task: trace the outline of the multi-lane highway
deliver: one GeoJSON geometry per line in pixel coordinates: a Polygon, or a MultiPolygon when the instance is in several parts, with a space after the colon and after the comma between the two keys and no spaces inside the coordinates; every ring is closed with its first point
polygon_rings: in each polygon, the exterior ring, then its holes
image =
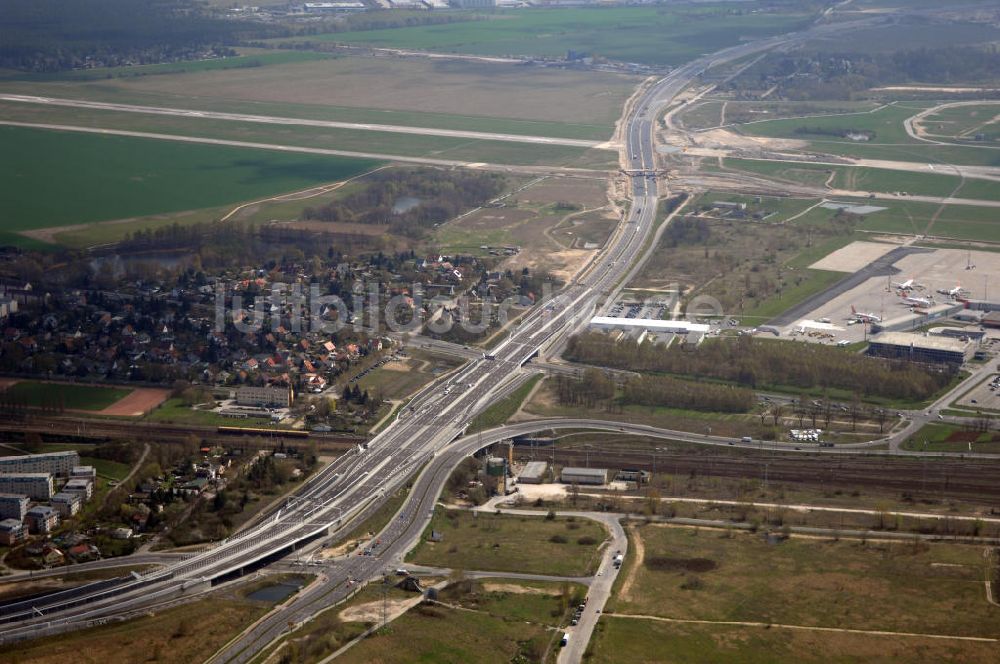
{"type": "MultiPolygon", "coordinates": [[[[357,556],[344,563],[337,574],[310,588],[275,619],[264,620],[218,655],[217,662],[245,662],[293,623],[304,619],[350,593],[356,579],[368,579],[416,542],[428,519],[427,504],[432,504],[453,463],[485,442],[481,436],[456,441],[473,417],[524,377],[521,368],[550,342],[589,319],[598,301],[621,282],[641,253],[656,221],[658,190],[653,130],[659,114],[698,74],[713,66],[803,38],[806,32],[738,46],[684,65],[649,88],[638,100],[626,126],[625,162],[631,177],[632,208],[590,270],[556,296],[527,313],[495,348],[417,394],[380,435],[315,475],[306,485],[268,518],[204,552],[159,569],[64,597],[37,600],[31,607],[5,615],[0,640],[10,641],[83,626],[155,602],[165,601],[317,537],[326,536],[425,468],[411,490],[412,497],[374,545],[373,556],[357,556]]],[[[820,25],[809,34],[830,28],[820,25]]]]}

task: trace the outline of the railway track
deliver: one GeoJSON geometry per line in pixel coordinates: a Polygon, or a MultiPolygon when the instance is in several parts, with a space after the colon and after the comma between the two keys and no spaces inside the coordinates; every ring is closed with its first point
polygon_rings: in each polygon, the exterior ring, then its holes
{"type": "MultiPolygon", "coordinates": [[[[89,443],[98,443],[119,440],[137,440],[153,442],[185,442],[196,435],[200,440],[214,444],[232,443],[242,438],[229,433],[220,433],[216,427],[127,421],[87,420],[56,417],[44,418],[35,417],[29,422],[0,422],[0,441],[20,442],[26,433],[38,433],[45,442],[73,441],[89,443]]],[[[342,453],[364,441],[365,437],[345,434],[309,432],[308,438],[282,434],[281,430],[268,431],[267,436],[244,436],[241,440],[262,439],[270,443],[303,444],[303,440],[316,442],[319,451],[326,452],[342,453]]]]}
{"type": "MultiPolygon", "coordinates": [[[[681,475],[752,479],[759,480],[766,475],[770,482],[797,484],[851,490],[866,488],[905,493],[917,500],[923,499],[958,498],[1000,507],[1000,461],[982,460],[830,456],[815,455],[711,456],[703,454],[676,452],[654,454],[650,451],[602,451],[592,447],[589,451],[558,449],[556,455],[559,464],[581,466],[587,463],[594,467],[631,468],[681,475]]],[[[539,449],[536,458],[546,459],[548,450],[539,449]]]]}

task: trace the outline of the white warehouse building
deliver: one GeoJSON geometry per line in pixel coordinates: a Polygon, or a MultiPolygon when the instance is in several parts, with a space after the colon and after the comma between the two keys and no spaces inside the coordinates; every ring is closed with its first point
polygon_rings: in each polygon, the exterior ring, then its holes
{"type": "Polygon", "coordinates": [[[683,335],[694,333],[707,334],[711,329],[710,325],[681,320],[642,319],[600,316],[596,316],[589,322],[592,328],[604,330],[619,329],[625,329],[629,330],[640,329],[657,333],[669,333],[683,335]]]}

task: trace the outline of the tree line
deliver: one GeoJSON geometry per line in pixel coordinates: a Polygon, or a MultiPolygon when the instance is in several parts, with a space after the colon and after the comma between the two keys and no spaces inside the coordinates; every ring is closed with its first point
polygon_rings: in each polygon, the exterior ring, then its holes
{"type": "Polygon", "coordinates": [[[619,391],[613,379],[600,370],[590,368],[579,378],[560,376],[555,379],[555,390],[559,404],[579,406],[591,409],[602,406],[610,412],[627,405],[636,405],[677,408],[710,412],[746,413],[754,406],[754,395],[751,390],[717,383],[696,382],[663,375],[647,375],[630,377],[623,382],[619,391]]]}
{"type": "Polygon", "coordinates": [[[0,0],[0,67],[35,72],[54,72],[76,68],[169,62],[200,57],[216,48],[236,45],[248,38],[280,37],[291,33],[287,28],[255,21],[224,20],[203,5],[189,0],[154,0],[143,2],[132,0],[75,0],[71,2],[56,0],[0,0]]]}
{"type": "Polygon", "coordinates": [[[411,238],[421,238],[428,229],[453,217],[470,208],[483,204],[500,195],[507,180],[500,174],[456,171],[447,172],[435,169],[423,168],[419,169],[395,169],[376,172],[366,179],[367,187],[319,207],[306,207],[301,217],[323,221],[386,225],[389,232],[411,238]],[[418,198],[418,204],[407,210],[394,210],[397,200],[404,197],[418,198]]]}
{"type": "Polygon", "coordinates": [[[750,388],[782,386],[839,389],[869,397],[912,400],[927,399],[950,383],[955,369],[864,356],[821,344],[791,343],[747,337],[709,340],[694,350],[649,343],[639,344],[632,340],[617,342],[600,333],[586,333],[569,339],[566,354],[567,359],[589,364],[642,371],[653,371],[704,379],[722,380],[750,388]]]}
{"type": "Polygon", "coordinates": [[[749,411],[754,404],[755,398],[752,390],[723,384],[690,381],[662,375],[647,375],[628,379],[624,384],[623,399],[626,403],[649,406],[659,406],[711,412],[744,413],[749,411]]]}
{"type": "Polygon", "coordinates": [[[926,47],[882,53],[867,53],[832,51],[773,55],[763,60],[732,81],[728,86],[731,90],[760,89],[777,83],[780,95],[787,98],[828,100],[853,98],[857,94],[882,85],[931,83],[942,84],[971,83],[993,83],[1000,79],[1000,49],[995,45],[981,46],[960,45],[935,48],[926,47]]]}

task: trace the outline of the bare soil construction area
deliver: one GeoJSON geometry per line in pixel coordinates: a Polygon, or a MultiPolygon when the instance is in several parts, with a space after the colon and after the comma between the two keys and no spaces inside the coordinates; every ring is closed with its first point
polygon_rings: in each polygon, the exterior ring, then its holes
{"type": "MultiPolygon", "coordinates": [[[[366,622],[377,623],[383,619],[383,601],[374,601],[346,608],[340,614],[340,619],[346,622],[366,622]]],[[[408,599],[387,599],[385,605],[389,619],[394,619],[406,611],[414,600],[408,599]]]]}
{"type": "Polygon", "coordinates": [[[517,193],[501,208],[485,208],[438,229],[438,239],[454,251],[481,253],[484,246],[494,249],[510,246],[518,247],[520,252],[501,263],[500,268],[517,272],[524,268],[534,271],[543,271],[560,280],[570,279],[606,241],[618,219],[618,214],[607,201],[606,181],[596,179],[546,178],[517,193]]]}
{"type": "Polygon", "coordinates": [[[114,404],[98,412],[101,415],[139,417],[148,413],[158,406],[170,396],[170,390],[158,388],[137,388],[114,404]]]}

